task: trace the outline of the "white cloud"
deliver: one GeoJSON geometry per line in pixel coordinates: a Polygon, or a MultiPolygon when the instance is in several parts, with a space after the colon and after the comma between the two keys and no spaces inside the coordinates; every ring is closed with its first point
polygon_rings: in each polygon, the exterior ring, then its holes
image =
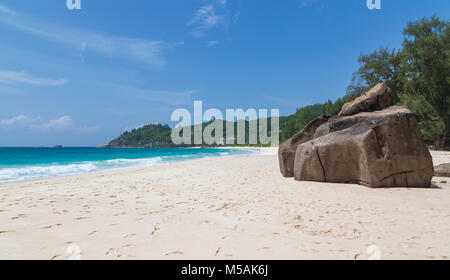
{"type": "Polygon", "coordinates": [[[0,6],[0,12],[1,12],[11,15],[16,15],[16,12],[12,10],[5,6],[1,5],[0,6]]]}
{"type": "Polygon", "coordinates": [[[53,86],[61,86],[66,84],[68,80],[62,79],[51,79],[36,77],[28,73],[24,72],[19,72],[4,70],[0,70],[0,83],[5,84],[28,84],[32,85],[53,86]]]}
{"type": "Polygon", "coordinates": [[[1,120],[0,123],[1,125],[10,126],[24,121],[28,118],[24,115],[19,115],[10,119],[5,120],[1,120]]]}
{"type": "Polygon", "coordinates": [[[325,4],[323,1],[317,0],[300,0],[300,7],[302,8],[306,8],[315,7],[319,9],[323,9],[325,4]]]}
{"type": "Polygon", "coordinates": [[[209,47],[215,46],[216,45],[220,43],[220,42],[216,40],[211,40],[213,41],[208,41],[207,44],[209,47]]]}
{"type": "Polygon", "coordinates": [[[79,132],[84,132],[86,133],[94,131],[99,128],[96,126],[84,126],[78,127],[70,116],[66,115],[55,119],[51,119],[46,121],[39,117],[29,117],[25,115],[19,115],[8,119],[0,120],[0,126],[9,127],[20,127],[30,129],[34,131],[44,132],[53,131],[60,131],[69,130],[79,132]]]}
{"type": "Polygon", "coordinates": [[[201,7],[197,10],[191,20],[188,24],[188,26],[192,26],[193,28],[190,34],[195,37],[200,37],[204,35],[208,31],[217,26],[228,26],[228,19],[224,16],[217,15],[214,5],[210,4],[201,7]]]}
{"type": "Polygon", "coordinates": [[[11,127],[26,127],[31,128],[32,126],[40,121],[40,117],[29,117],[25,115],[20,115],[4,120],[0,120],[0,126],[11,127]]]}
{"type": "Polygon", "coordinates": [[[0,22],[6,24],[15,28],[42,38],[76,49],[81,52],[93,52],[110,57],[117,57],[123,59],[143,62],[156,68],[161,69],[165,67],[166,62],[162,54],[163,48],[170,48],[170,44],[163,41],[121,37],[106,35],[85,30],[48,24],[38,20],[34,20],[29,17],[25,18],[6,16],[0,15],[0,22]]]}
{"type": "Polygon", "coordinates": [[[63,130],[68,128],[72,126],[73,125],[73,121],[71,117],[69,116],[62,116],[62,117],[55,119],[50,120],[46,122],[38,124],[33,124],[32,127],[33,129],[42,130],[53,130],[51,129],[59,130],[63,130]]]}

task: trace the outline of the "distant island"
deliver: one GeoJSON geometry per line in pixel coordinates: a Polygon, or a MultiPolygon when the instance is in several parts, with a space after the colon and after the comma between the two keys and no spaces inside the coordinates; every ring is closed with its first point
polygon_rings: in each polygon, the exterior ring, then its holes
{"type": "Polygon", "coordinates": [[[150,124],[133,130],[124,132],[122,135],[106,144],[99,146],[105,148],[154,148],[173,147],[174,145],[171,140],[171,133],[172,129],[168,125],[156,124],[150,124]]]}

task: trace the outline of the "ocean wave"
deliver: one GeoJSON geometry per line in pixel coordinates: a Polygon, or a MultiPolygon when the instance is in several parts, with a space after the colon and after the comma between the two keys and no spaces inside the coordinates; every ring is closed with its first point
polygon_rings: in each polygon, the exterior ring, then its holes
{"type": "Polygon", "coordinates": [[[34,166],[15,168],[8,168],[0,170],[0,182],[5,182],[32,179],[65,175],[90,172],[97,170],[97,167],[92,163],[86,163],[84,164],[72,164],[64,165],[42,166],[34,166]]]}
{"type": "Polygon", "coordinates": [[[106,170],[131,167],[149,166],[158,164],[162,161],[162,157],[153,157],[155,158],[132,159],[115,159],[102,161],[98,161],[78,163],[74,163],[63,165],[59,164],[42,166],[29,166],[13,168],[8,168],[0,169],[0,182],[8,182],[26,180],[44,178],[59,176],[70,175],[106,170]]]}
{"type": "MultiPolygon", "coordinates": [[[[152,157],[134,158],[119,158],[115,159],[76,161],[63,163],[57,162],[46,164],[41,164],[6,166],[0,167],[0,183],[26,180],[47,178],[60,176],[80,174],[98,171],[110,170],[134,167],[139,167],[150,166],[160,164],[205,158],[226,156],[231,155],[238,155],[254,153],[250,151],[221,149],[204,151],[196,149],[186,154],[187,149],[179,150],[167,150],[167,154],[161,153],[152,157]],[[181,155],[176,153],[181,151],[181,155]]],[[[49,156],[58,151],[48,150],[47,152],[49,156]]],[[[88,150],[93,153],[98,153],[98,150],[88,150]]],[[[29,153],[29,150],[24,150],[24,153],[29,153]]],[[[69,156],[74,155],[69,153],[69,156]]],[[[116,152],[116,150],[111,151],[116,152]]]]}

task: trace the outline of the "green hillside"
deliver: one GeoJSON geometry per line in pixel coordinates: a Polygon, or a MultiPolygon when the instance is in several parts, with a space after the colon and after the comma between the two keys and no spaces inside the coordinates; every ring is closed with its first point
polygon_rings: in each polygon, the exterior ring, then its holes
{"type": "Polygon", "coordinates": [[[107,147],[145,147],[149,148],[154,147],[167,147],[172,146],[171,135],[171,128],[167,125],[155,124],[147,125],[140,128],[129,131],[124,132],[122,135],[108,143],[107,147]]]}

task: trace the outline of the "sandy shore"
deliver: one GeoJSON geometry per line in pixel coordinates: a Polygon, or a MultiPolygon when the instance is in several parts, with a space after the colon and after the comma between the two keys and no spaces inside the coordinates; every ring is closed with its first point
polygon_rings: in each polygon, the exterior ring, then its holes
{"type": "MultiPolygon", "coordinates": [[[[429,189],[370,189],[361,186],[302,182],[281,178],[278,167],[275,148],[262,155],[214,158],[149,167],[0,185],[0,259],[65,259],[69,258],[96,259],[366,259],[379,253],[382,259],[448,259],[450,255],[450,185],[445,178],[434,178],[434,187],[429,189]]],[[[436,164],[450,161],[450,153],[438,152],[433,154],[436,164]]]]}

